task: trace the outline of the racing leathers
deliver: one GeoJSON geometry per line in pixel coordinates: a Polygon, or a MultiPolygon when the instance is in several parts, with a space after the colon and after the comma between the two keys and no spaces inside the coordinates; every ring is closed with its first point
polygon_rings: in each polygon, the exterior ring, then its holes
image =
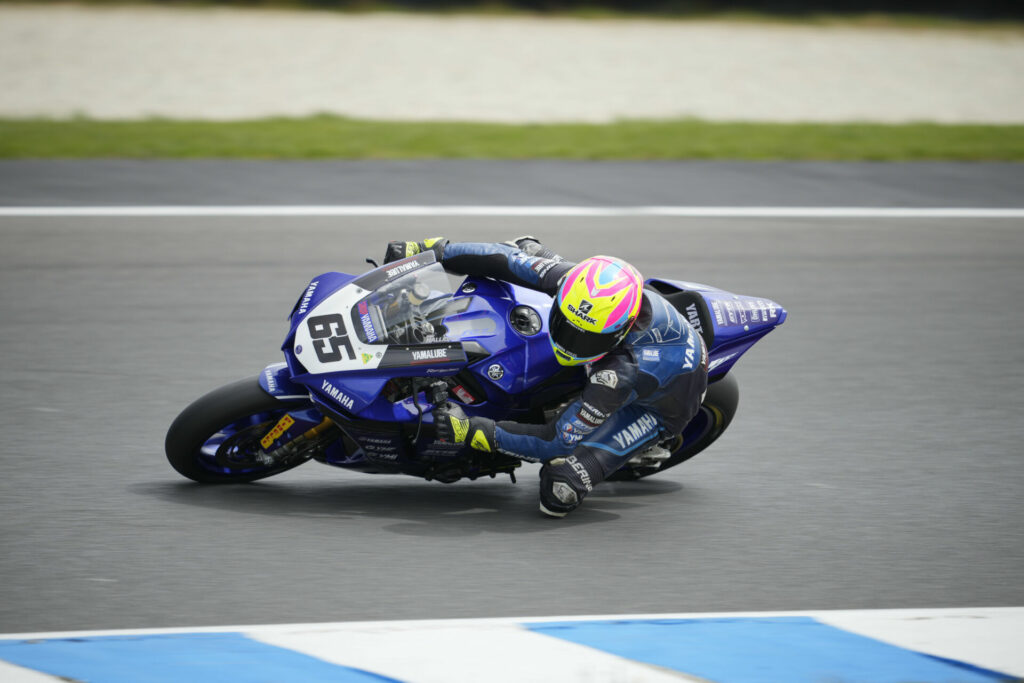
{"type": "MultiPolygon", "coordinates": [[[[672,305],[656,292],[645,287],[639,317],[620,345],[588,367],[588,379],[579,398],[562,411],[556,419],[542,426],[474,417],[459,432],[476,448],[489,448],[530,461],[544,463],[541,472],[541,510],[552,516],[562,516],[579,505],[583,498],[597,485],[637,453],[679,433],[697,413],[707,387],[707,351],[702,337],[672,305]]],[[[492,277],[554,296],[561,278],[574,267],[532,239],[516,243],[523,248],[500,244],[438,242],[434,247],[446,269],[468,275],[492,277]]]]}

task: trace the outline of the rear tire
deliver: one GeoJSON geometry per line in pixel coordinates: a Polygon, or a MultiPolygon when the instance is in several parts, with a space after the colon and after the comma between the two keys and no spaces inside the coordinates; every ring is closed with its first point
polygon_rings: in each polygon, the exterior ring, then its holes
{"type": "Polygon", "coordinates": [[[303,407],[303,401],[284,403],[265,392],[254,377],[215,389],[189,405],[174,421],[168,431],[165,442],[166,457],[174,469],[189,479],[204,483],[244,483],[275,475],[301,464],[303,460],[266,465],[254,460],[253,456],[259,448],[259,440],[289,409],[294,410],[303,407]]]}
{"type": "Polygon", "coordinates": [[[662,472],[693,457],[712,444],[725,430],[731,422],[737,410],[739,397],[738,383],[731,373],[709,385],[706,396],[697,414],[685,428],[680,442],[673,450],[672,455],[658,467],[630,467],[628,464],[608,477],[607,481],[626,481],[638,479],[662,472]]]}

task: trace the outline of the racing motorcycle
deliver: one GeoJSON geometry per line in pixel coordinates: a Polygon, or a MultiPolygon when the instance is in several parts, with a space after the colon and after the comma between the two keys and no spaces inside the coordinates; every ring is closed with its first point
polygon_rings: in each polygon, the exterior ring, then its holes
{"type": "MultiPolygon", "coordinates": [[[[289,331],[283,345],[284,361],[268,365],[259,375],[217,389],[190,404],[171,424],[164,444],[169,462],[183,476],[202,483],[248,482],[278,474],[312,459],[328,465],[370,473],[404,474],[444,482],[509,474],[513,482],[521,460],[499,452],[487,452],[436,440],[432,410],[450,401],[470,415],[537,424],[548,422],[579,395],[587,378],[585,367],[559,366],[548,342],[547,323],[552,299],[545,294],[498,280],[452,274],[428,252],[373,268],[359,276],[330,271],[311,280],[289,314],[289,331]]],[[[738,406],[738,384],[730,371],[742,354],[787,318],[785,309],[767,298],[741,296],[702,284],[652,278],[644,284],[669,300],[704,338],[708,351],[709,386],[700,410],[680,435],[636,455],[608,479],[631,480],[655,474],[689,459],[712,444],[730,424],[738,406]]]]}

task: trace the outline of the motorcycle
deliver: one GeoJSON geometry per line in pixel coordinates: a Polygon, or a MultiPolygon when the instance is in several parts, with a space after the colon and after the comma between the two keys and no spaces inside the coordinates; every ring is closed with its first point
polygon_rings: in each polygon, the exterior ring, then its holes
{"type": "MultiPolygon", "coordinates": [[[[556,362],[548,340],[547,325],[551,296],[491,278],[467,277],[450,273],[428,252],[373,268],[359,276],[330,271],[311,280],[289,314],[289,332],[282,347],[285,361],[268,365],[259,375],[217,389],[193,402],[171,423],[164,446],[172,468],[189,479],[205,483],[245,483],[278,474],[313,459],[328,465],[368,473],[409,475],[444,482],[508,474],[514,483],[519,458],[436,440],[432,411],[450,401],[469,415],[540,424],[549,421],[579,395],[587,378],[585,367],[563,367],[556,362]]],[[[738,405],[738,385],[730,369],[748,349],[786,319],[787,311],[770,299],[738,295],[703,284],[651,278],[644,285],[665,297],[703,337],[708,351],[709,386],[699,412],[681,434],[632,457],[609,480],[632,480],[655,474],[682,463],[711,445],[731,423],[738,405]]]]}

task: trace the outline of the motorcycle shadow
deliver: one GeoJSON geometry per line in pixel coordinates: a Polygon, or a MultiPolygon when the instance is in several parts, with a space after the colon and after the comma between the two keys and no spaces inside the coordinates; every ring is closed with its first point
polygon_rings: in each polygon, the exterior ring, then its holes
{"type": "Polygon", "coordinates": [[[356,477],[335,481],[290,481],[283,477],[272,481],[232,485],[206,485],[183,481],[153,482],[132,486],[136,493],[177,504],[238,513],[279,517],[393,521],[380,528],[399,534],[446,537],[478,534],[484,531],[515,534],[545,532],[616,520],[620,511],[643,516],[646,507],[665,504],[658,497],[680,491],[683,487],[679,482],[651,480],[606,483],[595,489],[580,508],[563,519],[551,519],[539,512],[536,479],[525,477],[515,486],[506,480],[463,482],[448,485],[397,478],[383,481],[356,477]]]}

